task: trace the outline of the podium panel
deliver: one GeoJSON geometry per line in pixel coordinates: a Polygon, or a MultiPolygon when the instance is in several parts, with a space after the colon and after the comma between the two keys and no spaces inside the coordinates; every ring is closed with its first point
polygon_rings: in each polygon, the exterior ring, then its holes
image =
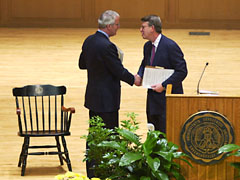
{"type": "MultiPolygon", "coordinates": [[[[218,113],[226,118],[230,123],[233,129],[234,135],[235,143],[239,145],[240,141],[240,97],[234,96],[222,96],[200,95],[190,95],[192,96],[181,94],[166,94],[167,102],[167,116],[166,114],[167,122],[167,136],[168,140],[173,142],[178,145],[182,152],[183,150],[181,143],[183,140],[181,136],[181,132],[187,120],[196,113],[208,111],[218,113]]],[[[192,168],[185,164],[180,162],[183,168],[182,170],[183,174],[187,180],[232,180],[239,174],[231,165],[230,167],[230,162],[236,160],[240,161],[240,159],[235,157],[228,157],[220,160],[216,163],[210,164],[199,163],[193,160],[190,161],[194,167],[192,168]]],[[[200,137],[195,137],[195,139],[201,138],[201,135],[198,135],[200,137]]],[[[197,132],[199,134],[202,132],[197,132]]]]}

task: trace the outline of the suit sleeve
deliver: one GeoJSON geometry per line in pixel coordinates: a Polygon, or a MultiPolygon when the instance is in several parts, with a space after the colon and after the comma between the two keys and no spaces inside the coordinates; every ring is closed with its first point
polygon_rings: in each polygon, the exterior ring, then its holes
{"type": "Polygon", "coordinates": [[[141,64],[137,73],[142,79],[143,77],[145,66],[145,62],[146,61],[142,60],[141,64]]]}
{"type": "Polygon", "coordinates": [[[184,56],[179,46],[175,43],[171,43],[170,45],[169,43],[168,51],[170,63],[174,70],[174,71],[173,75],[168,78],[167,80],[162,83],[163,87],[165,87],[166,89],[167,84],[173,84],[171,85],[176,86],[180,85],[187,75],[188,72],[187,71],[186,60],[185,62],[184,56]]]}
{"type": "Polygon", "coordinates": [[[134,75],[133,75],[123,66],[121,61],[118,56],[118,52],[116,46],[113,44],[108,45],[110,46],[106,46],[107,50],[106,48],[103,52],[105,52],[103,55],[104,62],[108,69],[114,76],[127,83],[130,85],[133,85],[134,83],[134,75]]]}
{"type": "Polygon", "coordinates": [[[84,45],[83,45],[81,54],[80,53],[79,62],[78,64],[80,69],[86,69],[86,63],[85,52],[84,54],[85,51],[83,49],[84,49],[84,45]]]}
{"type": "Polygon", "coordinates": [[[144,51],[143,55],[144,57],[142,61],[137,74],[142,78],[143,78],[145,68],[147,60],[146,58],[150,58],[148,57],[146,51],[147,53],[147,43],[145,43],[143,53],[144,51]]]}

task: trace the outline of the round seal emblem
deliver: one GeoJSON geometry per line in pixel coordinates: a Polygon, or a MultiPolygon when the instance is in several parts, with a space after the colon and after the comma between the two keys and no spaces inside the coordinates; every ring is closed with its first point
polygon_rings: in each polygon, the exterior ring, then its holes
{"type": "Polygon", "coordinates": [[[43,92],[43,88],[41,86],[37,85],[35,89],[35,93],[39,95],[41,95],[43,92]]]}
{"type": "Polygon", "coordinates": [[[201,164],[215,164],[221,160],[226,156],[223,154],[218,154],[218,149],[224,145],[229,144],[234,142],[234,133],[233,128],[227,118],[219,113],[212,111],[201,111],[195,114],[194,114],[188,118],[186,122],[185,122],[181,131],[180,142],[181,140],[181,146],[184,152],[189,155],[192,159],[194,161],[201,164]]]}

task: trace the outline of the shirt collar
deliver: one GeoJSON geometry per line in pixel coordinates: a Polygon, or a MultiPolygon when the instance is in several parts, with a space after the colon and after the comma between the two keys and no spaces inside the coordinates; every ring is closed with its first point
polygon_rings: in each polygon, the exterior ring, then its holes
{"type": "Polygon", "coordinates": [[[98,32],[102,33],[103,34],[108,38],[109,38],[109,35],[105,32],[99,29],[98,28],[98,32]]]}
{"type": "Polygon", "coordinates": [[[159,34],[155,41],[152,43],[155,47],[156,50],[157,48],[162,36],[163,35],[159,34]]]}

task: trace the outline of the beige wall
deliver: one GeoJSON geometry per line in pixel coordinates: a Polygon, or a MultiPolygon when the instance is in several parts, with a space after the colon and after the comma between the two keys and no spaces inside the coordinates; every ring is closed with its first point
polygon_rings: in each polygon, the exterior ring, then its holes
{"type": "Polygon", "coordinates": [[[156,14],[160,16],[163,22],[163,28],[192,28],[215,29],[240,29],[240,0],[179,0],[99,0],[0,0],[0,26],[7,27],[96,27],[96,21],[100,13],[107,9],[113,9],[120,13],[121,17],[121,27],[131,27],[129,28],[139,27],[141,17],[148,14],[156,14]]]}

